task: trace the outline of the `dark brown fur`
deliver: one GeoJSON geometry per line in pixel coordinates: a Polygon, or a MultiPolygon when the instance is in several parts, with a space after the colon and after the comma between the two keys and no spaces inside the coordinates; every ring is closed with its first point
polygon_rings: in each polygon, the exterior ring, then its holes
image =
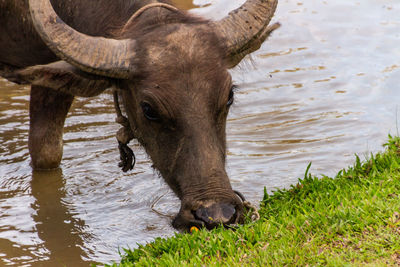
{"type": "MultiPolygon", "coordinates": [[[[180,216],[186,211],[195,210],[211,202],[226,202],[238,207],[240,203],[232,191],[225,169],[225,131],[226,119],[229,108],[227,104],[232,84],[231,78],[224,63],[222,48],[217,37],[204,23],[197,23],[191,26],[175,24],[161,26],[137,38],[140,48],[140,75],[134,79],[134,83],[126,83],[120,86],[124,89],[125,108],[129,116],[130,124],[134,126],[134,134],[152,158],[154,165],[160,172],[166,181],[182,201],[182,210],[180,216]],[[144,102],[149,103],[160,116],[160,121],[150,123],[143,115],[139,105],[144,102]]],[[[185,226],[181,221],[186,222],[187,218],[180,221],[178,217],[174,225],[180,228],[185,226]]],[[[187,217],[193,216],[187,213],[187,217]]]]}
{"type": "MultiPolygon", "coordinates": [[[[34,67],[15,73],[16,69],[42,64],[47,64],[59,60],[43,43],[32,26],[26,0],[0,0],[0,52],[0,64],[4,65],[2,75],[19,82],[29,82],[35,84],[32,91],[30,149],[34,167],[41,168],[54,167],[61,158],[62,151],[59,147],[64,120],[74,95],[79,91],[81,95],[88,96],[97,94],[112,84],[120,89],[130,124],[135,136],[145,148],[157,169],[182,202],[181,210],[174,222],[174,227],[187,229],[192,225],[202,224],[196,211],[209,209],[217,221],[230,222],[237,221],[242,211],[242,204],[232,190],[225,168],[226,147],[225,132],[226,120],[229,109],[228,103],[231,96],[232,82],[224,56],[226,54],[219,38],[207,21],[190,15],[183,11],[175,11],[164,8],[152,8],[147,10],[130,25],[124,25],[136,9],[152,1],[114,0],[52,0],[53,5],[61,18],[80,32],[98,36],[113,37],[117,39],[135,39],[138,47],[136,52],[137,56],[132,59],[140,71],[127,80],[116,80],[84,73],[64,62],[34,67]],[[157,117],[156,121],[149,120],[144,113],[143,104],[149,105],[157,117]],[[49,120],[43,117],[43,113],[51,110],[56,117],[49,120]],[[237,210],[228,216],[222,215],[228,206],[237,210]],[[43,153],[38,147],[49,146],[43,153]],[[94,88],[81,91],[81,87],[94,88]],[[65,102],[59,100],[68,95],[65,102]],[[43,144],[47,137],[51,141],[43,144]],[[4,26],[13,22],[14,26],[4,26]],[[49,88],[57,91],[49,93],[49,88]],[[16,32],[23,32],[21,36],[16,32]]],[[[217,223],[206,223],[206,227],[214,227],[217,223]]]]}

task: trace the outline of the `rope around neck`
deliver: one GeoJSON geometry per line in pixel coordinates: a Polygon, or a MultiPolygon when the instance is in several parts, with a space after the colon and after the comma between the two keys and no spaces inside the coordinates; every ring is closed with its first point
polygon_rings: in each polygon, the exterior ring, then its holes
{"type": "Polygon", "coordinates": [[[152,3],[147,5],[146,5],[137,10],[129,19],[126,23],[122,30],[123,31],[138,17],[145,11],[151,8],[156,7],[160,7],[168,9],[172,11],[179,11],[179,9],[174,6],[168,4],[162,3],[152,3]]]}
{"type": "Polygon", "coordinates": [[[250,217],[253,222],[256,221],[258,221],[260,218],[260,216],[256,207],[248,201],[247,201],[242,193],[236,190],[233,190],[235,194],[239,196],[239,197],[242,201],[245,208],[246,208],[250,211],[252,211],[250,217]]]}
{"type": "Polygon", "coordinates": [[[121,162],[117,165],[122,168],[123,172],[128,172],[126,171],[132,170],[136,162],[136,158],[134,152],[128,147],[128,143],[135,138],[134,134],[130,126],[128,118],[122,114],[119,103],[118,92],[114,87],[113,93],[114,101],[114,105],[117,116],[116,121],[118,123],[123,127],[118,130],[116,137],[118,143],[118,147],[120,154],[120,158],[121,162]]]}

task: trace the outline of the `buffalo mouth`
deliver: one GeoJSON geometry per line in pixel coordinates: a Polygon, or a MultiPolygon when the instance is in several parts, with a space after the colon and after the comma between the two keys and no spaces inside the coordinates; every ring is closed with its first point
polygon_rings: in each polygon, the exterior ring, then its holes
{"type": "Polygon", "coordinates": [[[220,225],[229,225],[237,223],[238,213],[234,205],[226,203],[215,203],[209,206],[203,206],[196,210],[192,212],[196,220],[198,220],[204,223],[204,227],[208,229],[212,229],[220,225]]]}
{"type": "Polygon", "coordinates": [[[234,199],[230,200],[220,200],[222,201],[215,200],[192,204],[183,201],[179,212],[172,222],[173,227],[179,230],[185,231],[189,231],[192,227],[203,228],[210,230],[219,226],[230,228],[239,223],[243,222],[244,207],[242,198],[235,195],[234,199]]]}

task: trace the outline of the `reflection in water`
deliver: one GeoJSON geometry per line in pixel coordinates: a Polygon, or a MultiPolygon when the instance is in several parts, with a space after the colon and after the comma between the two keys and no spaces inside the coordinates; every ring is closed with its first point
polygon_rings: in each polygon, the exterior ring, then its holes
{"type": "MultiPolygon", "coordinates": [[[[362,155],[379,150],[389,132],[396,133],[400,77],[400,2],[372,0],[300,1],[280,1],[275,19],[283,25],[260,50],[252,54],[253,61],[246,61],[231,72],[234,80],[239,86],[230,114],[227,129],[228,156],[227,169],[234,188],[244,193],[249,200],[258,201],[262,196],[264,185],[269,191],[291,185],[303,176],[306,166],[312,161],[311,173],[331,175],[354,161],[354,153],[362,155]]],[[[106,93],[94,98],[76,100],[66,123],[64,139],[65,147],[61,170],[32,173],[27,148],[29,88],[0,80],[0,265],[29,266],[72,266],[87,265],[91,262],[108,262],[119,259],[118,249],[150,241],[159,236],[169,236],[174,233],[168,218],[161,217],[151,210],[151,205],[161,196],[156,208],[164,213],[176,214],[180,203],[151,167],[151,163],[141,147],[134,141],[131,145],[139,160],[131,173],[122,173],[117,166],[119,156],[115,136],[119,126],[114,123],[115,117],[111,95],[106,93]]],[[[183,7],[211,5],[191,11],[211,18],[219,18],[244,0],[175,0],[183,7]]]]}
{"type": "Polygon", "coordinates": [[[85,266],[89,265],[82,260],[88,256],[83,249],[84,244],[82,239],[84,235],[86,242],[90,240],[90,236],[85,235],[85,226],[83,221],[73,217],[65,204],[65,182],[61,169],[50,171],[34,171],[32,174],[31,189],[31,193],[35,200],[32,206],[34,210],[32,217],[36,225],[36,229],[39,237],[43,242],[42,247],[48,251],[48,255],[45,261],[38,262],[38,264],[45,264],[48,266],[85,266]]]}

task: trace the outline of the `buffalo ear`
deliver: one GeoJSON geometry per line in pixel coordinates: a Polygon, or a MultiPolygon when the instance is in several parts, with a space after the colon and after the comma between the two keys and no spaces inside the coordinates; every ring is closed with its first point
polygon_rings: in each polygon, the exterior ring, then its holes
{"type": "Polygon", "coordinates": [[[109,78],[95,75],[84,72],[64,61],[58,61],[53,63],[45,65],[37,65],[20,70],[15,73],[15,78],[21,83],[28,83],[34,85],[41,86],[49,88],[76,96],[81,96],[85,97],[96,96],[112,86],[112,82],[109,78]]]}

